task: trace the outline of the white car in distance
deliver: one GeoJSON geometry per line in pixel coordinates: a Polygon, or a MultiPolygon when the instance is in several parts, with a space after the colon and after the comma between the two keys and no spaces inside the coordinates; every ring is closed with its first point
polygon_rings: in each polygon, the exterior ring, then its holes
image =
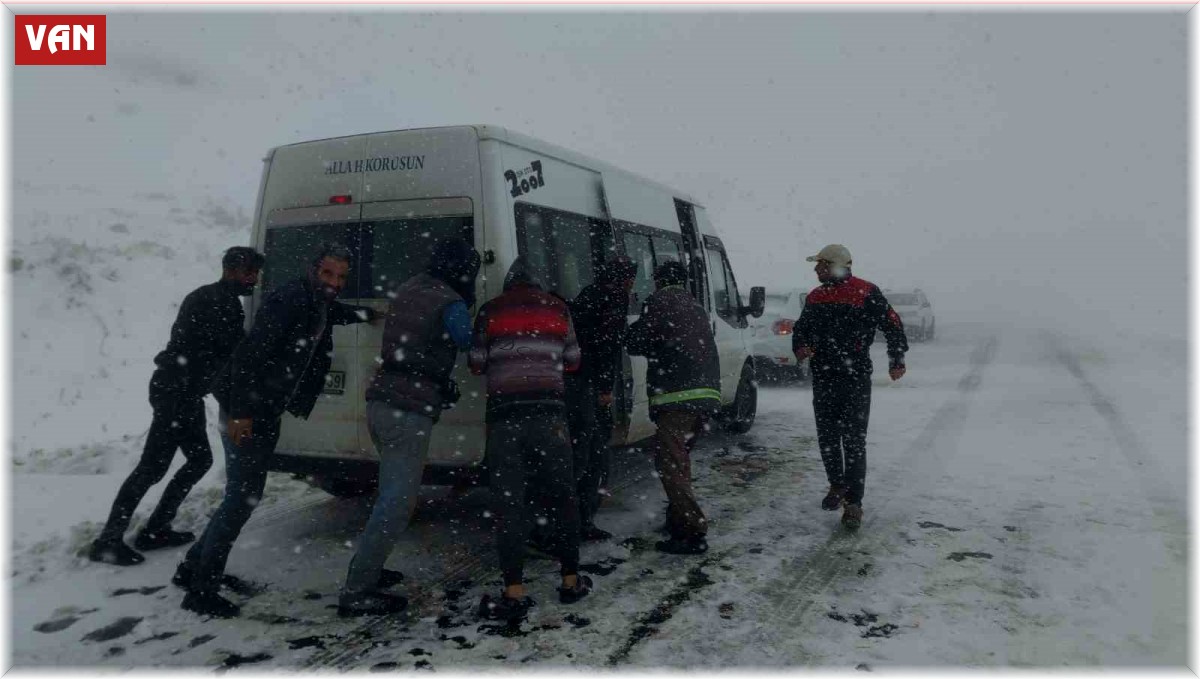
{"type": "Polygon", "coordinates": [[[795,289],[782,292],[767,292],[765,310],[761,317],[750,321],[751,334],[748,338],[757,376],[760,381],[776,381],[805,380],[809,379],[808,362],[797,364],[792,348],[793,325],[800,315],[807,292],[795,289]]]}
{"type": "Polygon", "coordinates": [[[924,292],[919,289],[910,290],[884,290],[883,294],[901,319],[907,336],[914,341],[921,342],[932,340],[935,334],[935,319],[930,302],[924,292]]]}

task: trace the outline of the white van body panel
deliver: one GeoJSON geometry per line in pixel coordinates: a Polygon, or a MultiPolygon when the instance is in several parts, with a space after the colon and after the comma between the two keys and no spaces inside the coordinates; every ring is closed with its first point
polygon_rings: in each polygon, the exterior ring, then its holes
{"type": "MultiPolygon", "coordinates": [[[[457,215],[472,221],[475,248],[485,257],[477,287],[478,305],[500,293],[504,275],[521,250],[517,212],[543,208],[583,216],[605,226],[614,244],[622,239],[616,225],[630,223],[680,236],[681,227],[675,201],[692,204],[699,234],[717,235],[702,208],[686,194],[578,153],[494,126],[463,126],[376,133],[301,143],[274,149],[267,156],[255,221],[254,247],[266,253],[271,230],[334,223],[357,223],[381,230],[387,222],[457,215]],[[351,196],[349,205],[329,205],[333,196],[351,196]]],[[[343,389],[327,389],[307,422],[286,415],[278,447],[279,453],[315,458],[372,461],[378,459],[366,425],[364,393],[379,362],[383,325],[360,324],[335,327],[332,372],[344,374],[343,389]]],[[[463,395],[456,408],[444,412],[433,431],[428,462],[432,466],[467,467],[480,463],[484,452],[485,383],[466,370],[465,351],[460,353],[454,376],[463,395]]],[[[748,351],[742,330],[717,317],[708,283],[702,304],[710,312],[722,365],[722,397],[732,402],[748,351]]],[[[655,430],[648,416],[644,358],[630,357],[633,405],[626,422],[618,422],[617,442],[640,440],[655,430]]],[[[346,297],[342,301],[385,311],[388,299],[365,290],[360,298],[346,297]]],[[[251,311],[261,303],[261,291],[253,299],[251,311]]],[[[702,246],[701,260],[713,258],[702,246]]],[[[636,315],[640,302],[629,309],[636,315]]]]}

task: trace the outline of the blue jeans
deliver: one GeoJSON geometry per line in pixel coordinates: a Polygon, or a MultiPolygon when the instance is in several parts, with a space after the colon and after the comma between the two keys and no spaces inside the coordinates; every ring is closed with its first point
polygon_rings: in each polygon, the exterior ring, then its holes
{"type": "Polygon", "coordinates": [[[343,593],[354,594],[376,590],[380,574],[400,534],[406,529],[418,499],[423,471],[428,452],[433,419],[424,415],[395,408],[382,402],[370,401],[367,407],[368,430],[380,457],[378,496],[350,564],[343,593]]]}
{"type": "Polygon", "coordinates": [[[227,434],[228,416],[222,411],[219,417],[220,437],[225,451],[227,481],[223,501],[211,518],[202,536],[188,551],[184,561],[192,571],[191,591],[216,593],[233,545],[251,514],[261,499],[267,476],[269,458],[274,452],[280,433],[280,420],[254,419],[252,427],[252,435],[242,446],[235,445],[227,434]]]}

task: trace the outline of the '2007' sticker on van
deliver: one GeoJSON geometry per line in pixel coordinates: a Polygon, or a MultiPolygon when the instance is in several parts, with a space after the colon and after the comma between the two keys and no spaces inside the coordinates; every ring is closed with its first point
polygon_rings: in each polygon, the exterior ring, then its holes
{"type": "Polygon", "coordinates": [[[510,192],[514,199],[546,185],[541,162],[536,160],[531,162],[530,166],[519,171],[506,170],[503,177],[511,183],[510,192]]]}

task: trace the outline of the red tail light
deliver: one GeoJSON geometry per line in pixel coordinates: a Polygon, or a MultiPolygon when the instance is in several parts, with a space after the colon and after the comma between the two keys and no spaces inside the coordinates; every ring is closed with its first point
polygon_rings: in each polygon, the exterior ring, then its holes
{"type": "Polygon", "coordinates": [[[772,326],[772,333],[779,335],[788,335],[792,333],[794,321],[787,319],[782,319],[782,318],[775,321],[772,326]]]}
{"type": "Polygon", "coordinates": [[[344,195],[337,195],[329,197],[329,203],[332,204],[341,205],[350,204],[352,201],[352,196],[348,194],[344,195]]]}

